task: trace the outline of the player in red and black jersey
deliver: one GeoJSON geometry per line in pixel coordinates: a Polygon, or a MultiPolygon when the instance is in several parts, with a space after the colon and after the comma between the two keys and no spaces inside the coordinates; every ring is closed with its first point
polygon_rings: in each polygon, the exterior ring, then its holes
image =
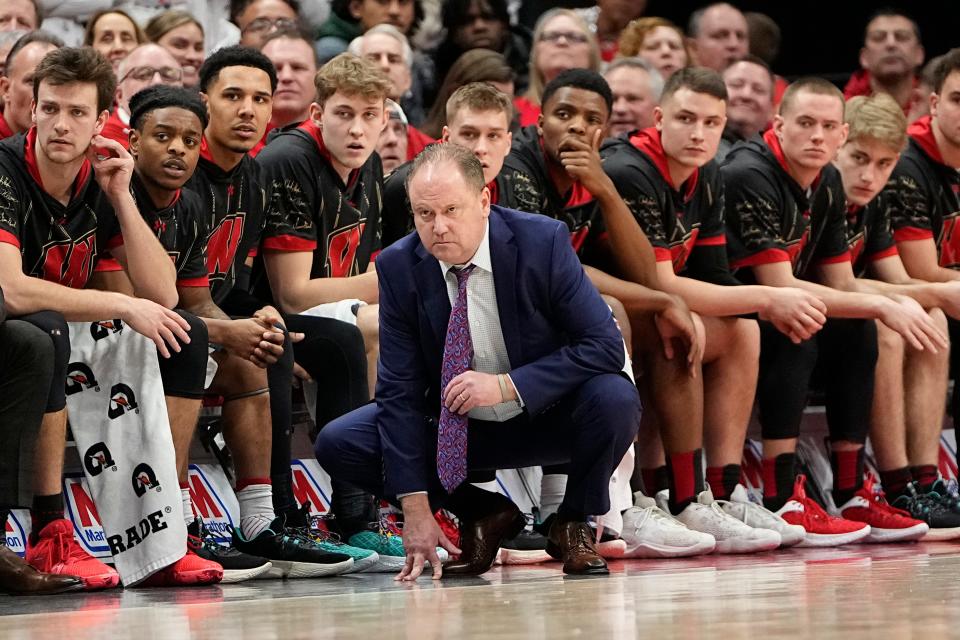
{"type": "MultiPolygon", "coordinates": [[[[270,116],[272,97],[277,81],[273,64],[258,51],[242,47],[226,47],[211,55],[200,69],[200,87],[210,118],[195,150],[199,157],[195,173],[186,166],[154,166],[152,172],[141,171],[142,178],[169,170],[167,184],[153,183],[170,199],[175,185],[183,184],[197,192],[202,202],[201,223],[208,230],[204,236],[209,287],[180,287],[181,300],[209,322],[212,340],[227,351],[221,379],[214,382],[216,390],[225,394],[224,418],[235,446],[234,456],[240,454],[244,476],[239,478],[237,495],[243,515],[233,545],[244,552],[278,561],[284,575],[291,573],[302,577],[341,573],[351,562],[339,553],[325,553],[315,541],[300,540],[285,526],[287,511],[297,512],[290,479],[291,388],[294,366],[294,352],[274,329],[284,330],[279,313],[246,293],[247,261],[259,242],[265,200],[257,166],[247,153],[261,138],[270,116]],[[264,382],[268,383],[272,437],[263,432],[267,401],[264,382]],[[267,367],[266,381],[260,368],[267,367]]],[[[307,334],[323,335],[328,327],[312,324],[307,334]]],[[[141,131],[130,140],[142,146],[150,142],[141,131]]],[[[287,317],[284,322],[293,333],[300,332],[287,317]]]]}
{"type": "MultiPolygon", "coordinates": [[[[671,473],[689,477],[693,483],[674,478],[673,487],[689,487],[689,495],[671,495],[670,510],[691,528],[716,533],[719,550],[749,551],[770,549],[769,538],[750,531],[750,527],[729,527],[729,536],[713,527],[705,529],[697,510],[709,509],[698,496],[704,489],[702,472],[690,470],[690,460],[700,461],[705,430],[707,442],[707,475],[714,497],[728,502],[740,481],[743,444],[753,404],[759,353],[759,330],[755,321],[736,316],[755,312],[797,343],[810,338],[823,326],[825,307],[814,294],[790,287],[737,286],[727,266],[723,188],[717,165],[713,161],[724,129],[727,92],[722,78],[712,70],[692,67],[677,72],[667,81],[660,106],[654,109],[655,126],[612,141],[603,148],[604,167],[654,249],[660,285],[664,291],[680,295],[695,314],[694,319],[705,338],[702,394],[695,399],[701,423],[661,424],[671,473]]],[[[772,546],[799,544],[804,535],[768,514],[766,522],[783,536],[772,546]]],[[[656,465],[664,464],[655,447],[646,447],[648,478],[656,465]],[[648,458],[651,449],[656,459],[648,458]]],[[[741,489],[732,498],[741,503],[747,496],[741,489]]],[[[730,513],[744,514],[738,507],[730,513]]]]}
{"type": "MultiPolygon", "coordinates": [[[[500,204],[500,193],[510,193],[506,175],[501,171],[505,157],[509,153],[512,141],[509,125],[513,110],[512,104],[507,96],[488,83],[478,82],[465,85],[456,90],[449,98],[446,105],[446,124],[442,131],[441,142],[451,142],[469,149],[480,159],[491,195],[491,204],[500,204]]],[[[382,222],[383,243],[386,247],[415,229],[405,182],[413,163],[407,162],[399,167],[388,176],[384,184],[382,222]]]]}
{"type": "MultiPolygon", "coordinates": [[[[960,238],[955,229],[960,209],[960,70],[960,51],[955,49],[946,54],[938,64],[933,75],[933,92],[930,96],[930,115],[917,120],[908,129],[909,141],[887,185],[867,209],[881,209],[889,218],[902,262],[910,277],[929,282],[951,282],[960,279],[960,238]]],[[[960,385],[955,385],[952,402],[955,431],[960,410],[960,385]]],[[[950,319],[949,324],[951,340],[955,343],[960,339],[960,324],[950,319]]],[[[951,367],[956,371],[960,365],[960,350],[954,349],[951,355],[951,367]]]]}
{"type": "Polygon", "coordinates": [[[364,336],[368,359],[368,378],[373,389],[378,349],[377,282],[373,261],[381,245],[380,217],[382,206],[383,171],[375,146],[388,117],[384,103],[391,86],[388,78],[370,62],[349,54],[341,54],[322,67],[315,77],[318,101],[311,105],[310,118],[295,129],[276,137],[257,158],[269,190],[270,212],[263,241],[264,263],[274,296],[284,312],[354,319],[364,336]]]}
{"type": "Polygon", "coordinates": [[[41,568],[82,575],[88,589],[116,586],[118,574],[87,555],[76,543],[62,544],[60,532],[73,529],[64,519],[61,486],[67,415],[63,384],[70,355],[69,331],[64,321],[107,321],[118,318],[157,344],[167,399],[194,392],[198,377],[202,386],[204,353],[197,363],[190,339],[206,341],[206,329],[197,318],[186,318],[168,309],[176,304],[175,269],[139,213],[128,189],[133,161],[120,145],[99,135],[113,97],[115,82],[110,63],[91,49],[62,48],[47,54],[34,73],[34,129],[0,143],[0,286],[5,291],[8,311],[47,330],[55,350],[55,374],[38,440],[35,462],[33,528],[27,559],[41,568]],[[137,297],[85,289],[99,255],[108,249],[127,271],[137,297]]]}
{"type": "Polygon", "coordinates": [[[840,176],[829,163],[846,137],[842,94],[830,83],[816,78],[795,81],[784,95],[774,126],[764,136],[733,149],[721,169],[725,190],[728,238],[731,263],[743,277],[765,285],[802,287],[818,296],[827,305],[827,322],[815,338],[795,344],[768,324],[761,322],[761,350],[758,397],[764,442],[764,505],[807,530],[807,544],[842,544],[871,535],[867,521],[884,530],[910,529],[878,507],[875,501],[862,500],[863,445],[868,429],[877,350],[875,318],[903,336],[915,349],[946,349],[946,339],[919,305],[909,297],[868,294],[851,275],[845,228],[846,201],[840,176]],[[796,440],[813,370],[819,360],[824,376],[834,478],[833,501],[848,519],[822,517],[804,492],[802,479],[794,483],[796,440]]]}
{"type": "MultiPolygon", "coordinates": [[[[947,539],[959,535],[960,518],[943,499],[949,497],[939,478],[937,466],[948,379],[949,351],[918,351],[907,345],[897,333],[878,323],[878,354],[870,431],[872,447],[886,498],[895,506],[928,523],[936,539],[947,539]]],[[[944,334],[948,330],[945,312],[956,318],[960,312],[960,280],[934,284],[911,278],[902,264],[891,229],[889,211],[869,204],[886,184],[907,141],[907,121],[895,99],[883,93],[852,98],[846,105],[845,120],[851,130],[834,163],[841,175],[847,201],[847,234],[853,268],[847,277],[860,276],[862,285],[876,292],[907,295],[921,304],[944,334]]]]}

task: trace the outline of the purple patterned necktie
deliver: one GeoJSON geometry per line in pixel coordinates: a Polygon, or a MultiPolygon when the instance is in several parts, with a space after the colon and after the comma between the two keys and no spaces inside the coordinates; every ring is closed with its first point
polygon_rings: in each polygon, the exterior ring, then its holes
{"type": "Polygon", "coordinates": [[[443,391],[451,380],[458,375],[470,369],[474,353],[468,322],[467,303],[467,280],[476,266],[472,264],[462,269],[452,269],[458,280],[458,293],[450,314],[444,348],[441,375],[441,408],[438,433],[437,454],[437,472],[443,486],[449,494],[467,478],[467,434],[468,416],[450,412],[443,401],[443,391]]]}

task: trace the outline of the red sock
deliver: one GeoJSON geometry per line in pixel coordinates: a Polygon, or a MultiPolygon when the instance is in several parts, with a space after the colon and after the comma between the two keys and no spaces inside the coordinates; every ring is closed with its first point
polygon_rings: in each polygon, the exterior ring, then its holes
{"type": "Polygon", "coordinates": [[[248,478],[238,479],[235,487],[235,491],[238,492],[251,485],[271,485],[272,483],[270,477],[260,478],[252,477],[254,478],[248,478]]]}
{"type": "Polygon", "coordinates": [[[668,455],[668,468],[670,475],[670,501],[672,509],[677,509],[676,513],[688,504],[695,500],[698,493],[703,490],[702,463],[702,450],[698,450],[668,455]]]}
{"type": "Polygon", "coordinates": [[[669,487],[666,481],[667,475],[665,466],[653,468],[641,468],[641,474],[644,491],[649,497],[653,497],[660,491],[669,487]]]}
{"type": "Polygon", "coordinates": [[[911,468],[913,478],[922,490],[928,490],[939,478],[937,465],[919,465],[911,468]]]}
{"type": "Polygon", "coordinates": [[[847,451],[837,451],[833,452],[835,457],[835,474],[834,485],[836,490],[843,491],[859,488],[862,483],[862,467],[859,463],[861,456],[861,449],[847,451]]]}
{"type": "Polygon", "coordinates": [[[770,459],[766,458],[762,460],[762,470],[763,494],[765,498],[775,498],[778,494],[776,466],[776,458],[770,459]]]}
{"type": "Polygon", "coordinates": [[[727,499],[724,483],[724,471],[723,467],[712,467],[708,466],[706,470],[706,480],[715,499],[727,499]]]}

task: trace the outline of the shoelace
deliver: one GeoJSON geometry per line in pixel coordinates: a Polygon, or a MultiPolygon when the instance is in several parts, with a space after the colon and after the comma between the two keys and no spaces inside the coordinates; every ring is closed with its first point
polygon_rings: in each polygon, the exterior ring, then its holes
{"type": "Polygon", "coordinates": [[[333,518],[311,514],[308,518],[308,524],[305,532],[307,536],[319,543],[327,543],[338,546],[344,546],[345,544],[337,533],[330,531],[328,527],[322,525],[324,522],[333,518]]]}
{"type": "Polygon", "coordinates": [[[670,527],[677,528],[687,529],[686,525],[667,515],[663,510],[656,506],[649,506],[641,509],[642,516],[638,520],[634,527],[635,533],[639,536],[640,529],[649,521],[651,520],[663,523],[670,527]]]}
{"type": "Polygon", "coordinates": [[[57,533],[54,544],[59,552],[59,556],[64,564],[72,560],[84,560],[89,556],[76,542],[71,531],[71,534],[57,533]]]}
{"type": "Polygon", "coordinates": [[[188,536],[188,540],[192,539],[196,539],[198,543],[195,548],[202,548],[215,553],[221,553],[225,550],[224,546],[220,544],[214,539],[213,535],[206,526],[202,518],[197,518],[198,524],[198,536],[188,536]]]}
{"type": "Polygon", "coordinates": [[[594,550],[591,544],[593,541],[593,537],[588,527],[581,526],[577,526],[577,534],[574,541],[574,549],[581,552],[593,552],[594,550]]]}
{"type": "Polygon", "coordinates": [[[886,514],[909,518],[912,517],[910,513],[906,511],[893,506],[886,499],[883,490],[875,490],[872,482],[868,481],[864,486],[865,493],[869,495],[869,499],[873,507],[886,514]]]}

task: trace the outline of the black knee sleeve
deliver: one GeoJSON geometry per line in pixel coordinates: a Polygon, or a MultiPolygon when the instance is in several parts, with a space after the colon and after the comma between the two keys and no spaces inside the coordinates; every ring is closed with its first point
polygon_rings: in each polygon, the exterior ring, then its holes
{"type": "Polygon", "coordinates": [[[188,332],[190,339],[189,343],[180,342],[180,352],[170,349],[170,358],[159,357],[159,366],[165,395],[193,399],[203,398],[208,354],[209,352],[207,327],[200,318],[177,308],[176,312],[187,321],[190,327],[188,332]]]}
{"type": "Polygon", "coordinates": [[[283,353],[277,362],[267,368],[267,375],[270,394],[272,440],[271,457],[271,479],[273,487],[273,503],[277,514],[292,514],[297,508],[292,488],[291,458],[292,422],[293,345],[285,338],[283,353]]]}
{"type": "Polygon", "coordinates": [[[288,331],[305,333],[305,338],[293,346],[296,360],[317,382],[317,395],[316,418],[318,429],[330,421],[368,402],[370,394],[368,389],[366,353],[362,335],[359,329],[354,325],[334,319],[297,315],[285,316],[288,331]]]}
{"type": "Polygon", "coordinates": [[[869,428],[874,386],[875,370],[878,354],[876,321],[852,319],[830,319],[817,336],[826,401],[826,414],[832,441],[865,442],[869,428]]]}
{"type": "Polygon", "coordinates": [[[799,435],[801,419],[806,406],[810,379],[817,361],[818,349],[816,337],[796,345],[769,322],[760,321],[761,343],[757,397],[763,439],[784,439],[795,438],[799,435]]]}
{"type": "Polygon", "coordinates": [[[57,412],[65,407],[65,385],[71,350],[69,332],[65,319],[60,313],[52,311],[42,311],[23,316],[19,319],[34,325],[43,331],[50,339],[53,345],[53,375],[45,409],[45,413],[57,412]]]}

